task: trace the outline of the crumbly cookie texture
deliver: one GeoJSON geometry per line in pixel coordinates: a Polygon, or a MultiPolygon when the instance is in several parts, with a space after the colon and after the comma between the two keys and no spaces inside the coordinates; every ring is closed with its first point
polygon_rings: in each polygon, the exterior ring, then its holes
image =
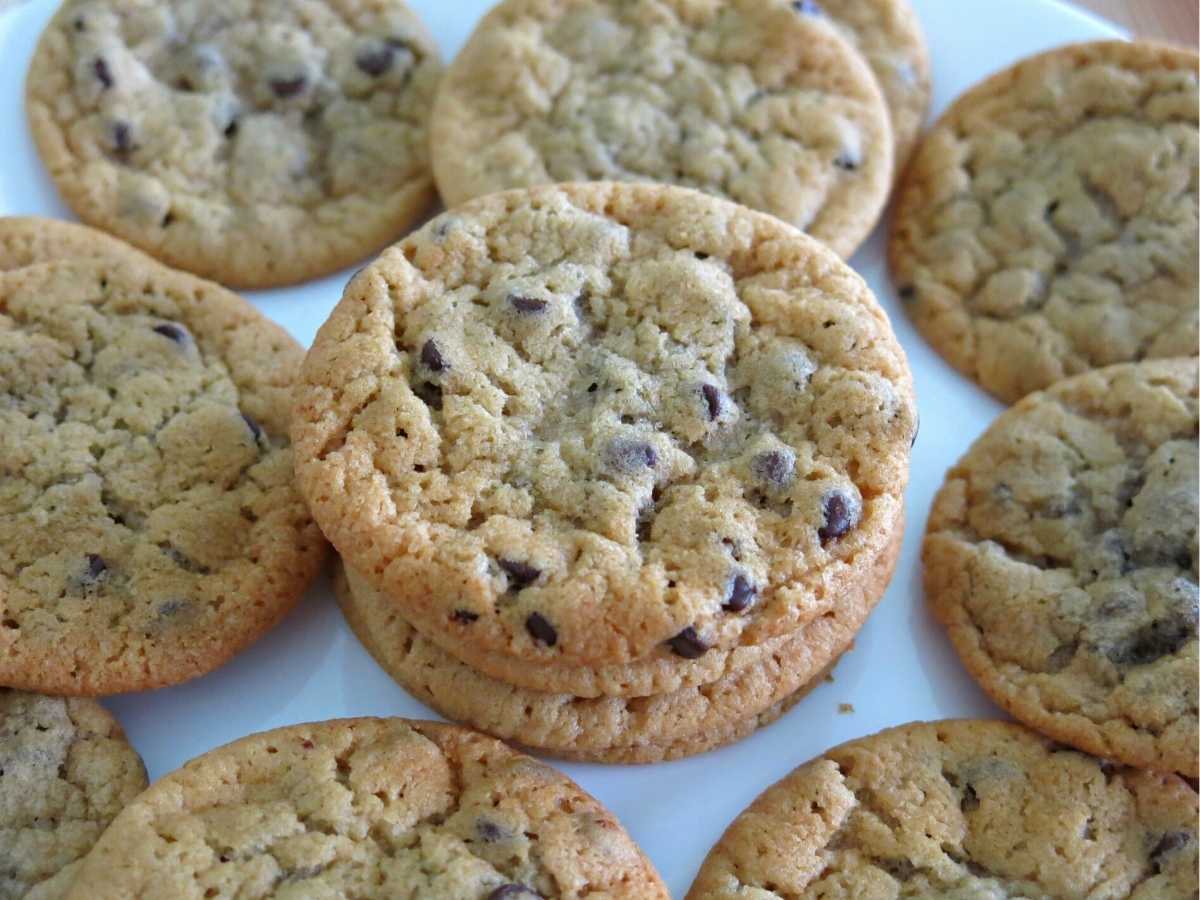
{"type": "Polygon", "coordinates": [[[433,38],[400,0],[226,0],[220,4],[183,0],[149,4],[134,0],[66,0],[45,31],[33,59],[26,86],[27,116],[40,154],[65,201],[88,223],[112,232],[169,264],[240,287],[265,287],[303,281],[353,263],[397,238],[425,212],[435,196],[428,154],[428,122],[440,69],[433,38]]]}
{"type": "Polygon", "coordinates": [[[811,15],[828,15],[835,28],[865,59],[879,83],[888,106],[895,143],[895,167],[899,174],[915,146],[928,109],[932,90],[931,72],[927,46],[917,15],[908,0],[797,0],[792,6],[811,15]]]}
{"type": "Polygon", "coordinates": [[[928,599],[970,672],[1011,714],[1059,741],[1133,765],[1180,771],[1195,778],[1200,747],[1197,722],[1197,361],[1193,359],[1117,366],[1073,378],[1027,398],[998,419],[950,472],[932,507],[923,553],[928,599]]]}
{"type": "Polygon", "coordinates": [[[519,657],[599,664],[641,660],[662,644],[683,659],[789,632],[835,611],[845,585],[859,583],[899,526],[916,415],[907,363],[883,312],[861,279],[826,249],[778,220],[690,190],[652,185],[593,184],[543,187],[485,197],[440,217],[390,250],[353,280],[305,360],[293,423],[298,479],[319,523],[349,564],[376,588],[461,644],[519,657]]]}
{"type": "Polygon", "coordinates": [[[49,263],[0,274],[0,560],[0,683],[62,694],[107,694],[172,684],[214,669],[273,625],[298,599],[321,564],[325,546],[294,485],[288,433],[290,389],[303,356],[299,345],[247,303],[213,284],[157,266],[95,260],[49,263]]]}
{"type": "Polygon", "coordinates": [[[1067,376],[1116,363],[1197,353],[1198,183],[1198,57],[1194,51],[1126,42],[1072,45],[1031,58],[987,80],[960,98],[930,132],[907,170],[899,195],[889,250],[892,273],[902,301],[924,335],[949,362],[1008,403],[1067,376]]]}
{"type": "Polygon", "coordinates": [[[254,735],[204,755],[157,782],[116,819],[81,867],[68,898],[72,900],[161,896],[301,898],[341,896],[385,900],[412,898],[476,898],[480,900],[534,900],[538,898],[668,898],[666,890],[650,863],[610,813],[564,775],[485,736],[456,727],[397,719],[351,719],[290,727],[254,735]]]}
{"type": "Polygon", "coordinates": [[[766,791],[734,821],[704,862],[687,900],[744,900],[925,897],[1081,900],[1088,898],[1178,898],[1195,896],[1197,889],[1197,792],[1176,776],[1118,767],[1061,747],[1021,727],[1003,722],[950,721],[906,725],[837,747],[800,768],[766,791]]]}
{"type": "Polygon", "coordinates": [[[833,617],[822,617],[796,633],[765,643],[758,658],[708,684],[645,697],[602,697],[593,699],[516,687],[480,673],[439,648],[404,620],[395,606],[352,572],[341,572],[337,582],[339,601],[352,629],[382,667],[417,698],[445,716],[498,737],[566,758],[606,762],[654,762],[703,752],[744,737],[773,720],[819,682],[846,649],[889,582],[901,544],[899,531],[852,602],[848,599],[833,617]]]}
{"type": "Polygon", "coordinates": [[[37,217],[0,217],[0,271],[6,271],[40,263],[59,260],[100,258],[152,263],[152,259],[124,242],[98,230],[70,222],[37,217]]]}
{"type": "Polygon", "coordinates": [[[147,774],[138,754],[129,746],[118,723],[94,700],[78,698],[64,699],[0,688],[0,899],[5,900],[55,900],[63,896],[79,862],[119,811],[147,786],[147,774]]]}
{"type": "Polygon", "coordinates": [[[485,17],[447,72],[438,94],[431,128],[434,166],[440,192],[449,205],[503,189],[555,182],[612,180],[663,182],[695,188],[780,216],[848,257],[870,232],[881,212],[893,178],[893,141],[886,104],[870,68],[826,20],[784,0],[619,0],[505,0],[485,17]]]}

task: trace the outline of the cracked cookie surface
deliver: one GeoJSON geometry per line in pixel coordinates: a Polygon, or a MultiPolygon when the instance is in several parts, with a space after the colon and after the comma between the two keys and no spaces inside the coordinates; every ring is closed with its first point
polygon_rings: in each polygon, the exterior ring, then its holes
{"type": "Polygon", "coordinates": [[[89,259],[98,258],[127,260],[133,263],[154,263],[152,259],[131,246],[103,232],[75,223],[39,217],[0,217],[0,271],[6,271],[40,263],[71,259],[89,259]]]}
{"type": "Polygon", "coordinates": [[[773,214],[805,230],[848,257],[877,221],[890,189],[893,169],[892,134],[885,100],[868,66],[822,17],[809,15],[784,0],[736,0],[719,4],[701,0],[506,0],[486,16],[448,70],[439,91],[432,126],[434,172],[447,205],[500,190],[553,182],[616,180],[670,183],[699,189],[773,214]]]}
{"type": "Polygon", "coordinates": [[[1178,771],[1196,777],[1199,746],[1197,723],[1197,361],[1189,359],[1116,366],[1073,378],[1030,396],[1001,416],[950,472],[932,507],[923,553],[926,591],[931,605],[968,669],[995,700],[1019,719],[1058,740],[1130,764],[1178,771]]]}
{"type": "Polygon", "coordinates": [[[535,900],[539,898],[668,898],[656,871],[611,814],[564,775],[487,737],[457,727],[398,719],[350,719],[294,726],[254,735],[213,751],[161,779],[116,819],[80,869],[69,900],[164,896],[227,898],[346,896],[364,899],[461,898],[465,900],[535,900]]]}
{"type": "Polygon", "coordinates": [[[583,698],[563,693],[520,688],[480,673],[441,649],[403,619],[396,607],[355,574],[340,567],[336,583],[339,602],[352,629],[377,662],[405,689],[443,715],[493,735],[565,758],[587,761],[648,763],[694,755],[739,740],[775,719],[821,682],[847,648],[882,594],[894,570],[903,532],[899,531],[854,597],[847,596],[834,618],[823,617],[794,633],[768,641],[743,666],[709,683],[648,696],[583,698]]]}
{"type": "Polygon", "coordinates": [[[83,698],[64,699],[0,688],[0,897],[4,900],[55,900],[63,896],[78,864],[119,811],[147,787],[147,775],[141,760],[112,716],[95,701],[83,698]]]}
{"type": "Polygon", "coordinates": [[[804,765],[760,795],[730,826],[703,864],[687,900],[767,900],[811,898],[1020,898],[1024,900],[1082,900],[1086,898],[1140,899],[1193,897],[1197,890],[1197,792],[1177,776],[1119,767],[1059,746],[1019,726],[995,721],[949,721],[906,725],[839,746],[804,765]]]}
{"type": "Polygon", "coordinates": [[[960,98],[927,135],[902,179],[889,249],[891,271],[902,301],[922,333],[950,363],[1008,403],[1067,376],[1116,363],[1197,353],[1198,185],[1198,58],[1194,51],[1126,42],[1071,45],[1027,60],[992,77],[960,98]]]}
{"type": "Polygon", "coordinates": [[[595,664],[642,660],[662,646],[683,659],[701,658],[710,648],[758,643],[834,613],[844,585],[858,583],[899,528],[916,412],[907,364],[883,312],[861,279],[821,245],[771,217],[692,191],[666,186],[596,184],[536,188],[483,198],[444,215],[390,250],[353,280],[306,358],[293,425],[299,483],[318,521],[351,567],[387,596],[463,646],[524,658],[595,664]]]}
{"type": "Polygon", "coordinates": [[[213,284],[154,265],[95,260],[46,263],[0,274],[0,614],[0,682],[32,690],[93,695],[145,689],[178,682],[214,669],[269,628],[297,601],[323,559],[324,545],[293,483],[292,454],[287,437],[290,389],[303,353],[295,342],[243,300],[213,284]]]}
{"type": "Polygon", "coordinates": [[[26,88],[27,112],[39,153],[66,202],[88,223],[110,231],[169,264],[241,287],[266,287],[310,279],[355,262],[395,239],[425,212],[435,196],[428,155],[428,119],[440,70],[435,44],[422,25],[400,0],[230,0],[217,5],[189,0],[148,4],[130,0],[67,0],[47,27],[32,62],[26,88]]]}

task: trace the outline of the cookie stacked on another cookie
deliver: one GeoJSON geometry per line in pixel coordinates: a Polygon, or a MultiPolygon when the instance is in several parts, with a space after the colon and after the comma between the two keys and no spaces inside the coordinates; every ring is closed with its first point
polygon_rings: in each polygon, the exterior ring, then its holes
{"type": "Polygon", "coordinates": [[[894,155],[907,156],[930,98],[928,60],[917,20],[906,0],[859,0],[824,4],[784,0],[735,0],[723,3],[669,0],[504,0],[485,17],[447,72],[438,93],[431,126],[434,170],[442,196],[449,205],[500,190],[554,182],[594,180],[652,181],[693,187],[781,217],[848,257],[870,233],[883,208],[893,180],[894,155]]]}
{"type": "Polygon", "coordinates": [[[437,709],[515,740],[579,758],[648,759],[681,755],[740,736],[777,714],[845,650],[889,580],[903,525],[902,502],[916,417],[909,369],[885,315],[861,279],[824,247],[770,216],[683,188],[585,183],[507,192],[454,208],[390,250],[356,277],[309,352],[299,386],[293,429],[300,489],[350,570],[341,594],[350,621],[388,671],[437,709]]]}
{"type": "Polygon", "coordinates": [[[299,345],[242,299],[213,284],[167,269],[117,241],[62,222],[0,219],[0,684],[54,694],[101,695],[175,684],[215,669],[266,631],[294,605],[322,563],[325,546],[294,485],[288,433],[291,385],[303,356],[299,345]]]}
{"type": "Polygon", "coordinates": [[[427,212],[435,196],[428,149],[428,119],[440,70],[437,48],[424,27],[401,0],[342,0],[299,4],[282,0],[224,0],[220,3],[66,0],[46,29],[33,58],[26,86],[27,114],[38,150],[64,200],[85,221],[122,237],[169,264],[239,287],[270,287],[306,280],[354,263],[395,239],[427,212]]]}

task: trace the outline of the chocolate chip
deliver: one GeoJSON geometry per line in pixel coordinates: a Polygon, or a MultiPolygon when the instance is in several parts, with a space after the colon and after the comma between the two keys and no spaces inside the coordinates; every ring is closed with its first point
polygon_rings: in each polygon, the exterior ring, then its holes
{"type": "Polygon", "coordinates": [[[916,293],[915,287],[908,285],[899,287],[898,291],[898,295],[902,302],[910,302],[915,299],[916,293]]]}
{"type": "Polygon", "coordinates": [[[557,642],[557,632],[547,619],[539,613],[535,612],[529,615],[526,620],[526,628],[528,632],[535,641],[539,641],[552,648],[557,642]]]}
{"type": "Polygon", "coordinates": [[[793,0],[792,6],[793,10],[804,15],[818,16],[824,14],[823,8],[813,0],[793,0]]]}
{"type": "Polygon", "coordinates": [[[1182,618],[1156,620],[1137,630],[1132,636],[1109,647],[1103,652],[1114,664],[1133,666],[1145,665],[1175,653],[1197,636],[1197,623],[1182,618]]]}
{"type": "Polygon", "coordinates": [[[433,339],[428,339],[421,348],[420,358],[421,362],[430,370],[436,372],[442,372],[450,368],[448,363],[436,343],[433,339]]]}
{"type": "Polygon", "coordinates": [[[711,647],[700,637],[694,627],[689,626],[667,642],[674,654],[686,659],[697,659],[703,656],[711,647]]]}
{"type": "Polygon", "coordinates": [[[262,429],[255,420],[243,412],[241,416],[244,422],[250,431],[253,438],[256,444],[260,442],[263,436],[262,429]]]}
{"type": "Polygon", "coordinates": [[[855,171],[859,168],[861,161],[857,156],[848,153],[844,151],[834,161],[834,166],[841,170],[850,172],[855,171]]]}
{"type": "Polygon", "coordinates": [[[509,576],[510,589],[521,590],[536,581],[541,576],[541,570],[527,563],[503,558],[498,558],[497,563],[509,576]]]}
{"type": "Polygon", "coordinates": [[[721,394],[718,388],[712,385],[704,384],[701,389],[704,400],[707,408],[709,420],[714,421],[719,417],[722,407],[722,403],[721,394]]]}
{"type": "Polygon", "coordinates": [[[1167,831],[1151,851],[1149,857],[1155,874],[1159,874],[1163,867],[1163,858],[1187,846],[1193,840],[1193,834],[1183,830],[1167,831]]]}
{"type": "Polygon", "coordinates": [[[426,405],[432,409],[440,411],[443,407],[443,392],[441,387],[430,382],[422,382],[413,389],[415,395],[419,397],[426,405]]]}
{"type": "Polygon", "coordinates": [[[395,52],[394,48],[387,44],[382,44],[377,47],[361,51],[355,58],[355,64],[363,72],[372,77],[379,77],[389,70],[393,64],[395,52]]]}
{"type": "Polygon", "coordinates": [[[476,821],[476,832],[481,840],[486,843],[493,843],[508,837],[508,831],[490,820],[481,818],[476,821]]]}
{"type": "Polygon", "coordinates": [[[542,299],[517,295],[509,295],[508,300],[517,312],[525,314],[535,314],[543,312],[548,307],[548,302],[542,299]]]}
{"type": "Polygon", "coordinates": [[[86,554],[87,566],[83,577],[85,582],[92,583],[98,581],[108,572],[109,568],[103,557],[97,554],[86,554]]]}
{"type": "Polygon", "coordinates": [[[297,95],[304,91],[308,83],[306,76],[301,75],[296,77],[288,79],[270,79],[269,84],[272,91],[278,98],[283,99],[289,98],[297,95]]]}
{"type": "Polygon", "coordinates": [[[858,524],[858,513],[852,501],[843,492],[835,490],[826,495],[823,507],[824,523],[818,530],[818,536],[823,546],[842,537],[858,524]]]}
{"type": "Polygon", "coordinates": [[[963,813],[968,813],[978,808],[980,804],[977,794],[973,786],[968,784],[964,790],[960,803],[960,808],[963,813]]]}
{"type": "Polygon", "coordinates": [[[123,121],[114,122],[112,129],[113,146],[116,153],[120,156],[124,157],[132,150],[132,139],[131,128],[129,124],[123,121]]]}
{"type": "Polygon", "coordinates": [[[1074,658],[1078,650],[1078,642],[1070,642],[1059,646],[1050,655],[1047,662],[1047,670],[1050,672],[1059,672],[1066,668],[1074,658]]]}
{"type": "Polygon", "coordinates": [[[739,573],[734,576],[730,583],[727,596],[721,608],[727,612],[740,613],[750,608],[756,600],[757,589],[744,575],[739,573]]]}
{"type": "Polygon", "coordinates": [[[607,455],[608,461],[612,468],[629,473],[635,473],[648,468],[653,468],[657,465],[658,459],[655,449],[649,444],[644,442],[626,439],[614,439],[609,445],[607,455]]]}
{"type": "Polygon", "coordinates": [[[87,26],[86,22],[82,16],[79,16],[73,22],[73,27],[76,32],[84,32],[87,30],[87,26]]]}
{"type": "Polygon", "coordinates": [[[470,624],[476,621],[480,618],[479,614],[463,609],[455,609],[451,615],[452,620],[461,624],[470,624]]]}
{"type": "Polygon", "coordinates": [[[93,62],[92,69],[95,76],[105,90],[112,88],[115,82],[108,64],[106,60],[102,58],[98,58],[93,62]]]}
{"type": "Polygon", "coordinates": [[[521,898],[537,898],[541,900],[542,895],[524,885],[514,883],[510,883],[497,888],[488,895],[486,900],[521,900],[521,898]]]}
{"type": "Polygon", "coordinates": [[[178,344],[183,344],[187,342],[189,338],[188,332],[182,327],[174,323],[168,322],[153,326],[152,330],[156,333],[169,339],[178,344]]]}
{"type": "Polygon", "coordinates": [[[227,138],[233,138],[237,134],[239,127],[238,120],[235,118],[230,121],[223,131],[223,135],[227,138]]]}
{"type": "Polygon", "coordinates": [[[161,620],[168,620],[174,618],[180,614],[183,610],[189,606],[189,602],[183,599],[173,598],[160,603],[156,611],[157,617],[161,620]]]}
{"type": "Polygon", "coordinates": [[[1060,201],[1054,200],[1049,203],[1046,208],[1046,215],[1049,216],[1053,215],[1058,209],[1060,206],[1060,201]]]}
{"type": "Polygon", "coordinates": [[[773,450],[758,454],[751,460],[751,469],[756,478],[776,486],[782,486],[791,480],[795,463],[794,454],[789,450],[773,450]]]}

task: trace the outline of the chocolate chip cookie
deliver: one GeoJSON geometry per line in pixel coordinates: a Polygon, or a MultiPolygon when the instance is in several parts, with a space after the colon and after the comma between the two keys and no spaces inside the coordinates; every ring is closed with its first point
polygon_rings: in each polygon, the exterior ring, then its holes
{"type": "Polygon", "coordinates": [[[845,585],[859,584],[899,528],[916,415],[908,366],[885,315],[862,280],[825,248],[775,218],[677,186],[589,184],[541,187],[483,198],[443,215],[388,251],[353,280],[305,359],[293,425],[298,480],[316,518],[349,565],[392,600],[466,648],[586,666],[642,660],[662,646],[683,659],[779,636],[836,611],[845,585]]]}
{"type": "Polygon", "coordinates": [[[668,898],[658,874],[611,813],[564,775],[487,737],[456,727],[397,719],[350,719],[289,727],[254,735],[206,754],[160,780],[118,817],[83,864],[68,899],[89,900],[138,896],[207,897],[262,896],[387,898],[443,897],[512,900],[559,897],[668,898]]]}
{"type": "Polygon", "coordinates": [[[895,165],[898,172],[903,168],[916,143],[928,109],[932,88],[928,51],[919,20],[908,0],[795,0],[792,5],[799,12],[817,16],[826,15],[837,30],[865,59],[878,81],[888,105],[895,142],[895,165]]]}
{"type": "Polygon", "coordinates": [[[955,103],[926,138],[906,172],[899,195],[889,251],[892,273],[901,299],[922,333],[951,364],[1008,403],[1071,374],[1122,362],[1190,355],[1197,353],[1198,185],[1198,57],[1194,51],[1119,41],[1068,46],[1024,61],[975,87],[955,103]]]}
{"type": "Polygon", "coordinates": [[[51,263],[0,273],[0,684],[60,694],[108,694],[173,684],[215,669],[267,630],[297,601],[323,559],[324,544],[293,484],[292,453],[287,437],[290,389],[303,355],[299,345],[247,303],[213,284],[152,264],[94,260],[51,263]]]}
{"type": "Polygon", "coordinates": [[[118,812],[147,787],[147,775],[141,760],[112,716],[92,699],[64,699],[0,688],[0,898],[7,900],[54,900],[63,896],[79,863],[118,812]]]}
{"type": "Polygon", "coordinates": [[[340,604],[351,627],[379,664],[402,686],[439,713],[493,735],[566,758],[602,762],[655,762],[700,753],[743,738],[776,718],[819,683],[850,644],[891,578],[900,546],[900,532],[873,567],[868,581],[858,589],[859,596],[840,605],[834,616],[822,617],[793,633],[764,643],[755,657],[711,683],[648,696],[583,698],[572,695],[517,687],[478,672],[441,649],[403,619],[396,607],[357,575],[340,568],[336,584],[340,604]]]}
{"type": "Polygon", "coordinates": [[[1177,776],[1118,767],[1059,746],[1019,726],[1002,722],[949,721],[906,725],[842,745],[804,765],[766,791],[736,819],[707,856],[687,900],[859,897],[1037,898],[1133,897],[1194,897],[1197,890],[1197,793],[1177,776]]]}
{"type": "Polygon", "coordinates": [[[973,677],[1011,714],[1057,740],[1125,763],[1197,775],[1198,739],[1197,714],[1197,361],[1191,359],[1116,366],[1079,376],[1029,396],[998,419],[950,472],[932,507],[924,548],[925,582],[930,604],[973,677]]]}
{"type": "Polygon", "coordinates": [[[0,217],[0,271],[15,269],[38,263],[75,258],[84,259],[99,258],[127,260],[133,262],[152,263],[152,259],[129,245],[103,232],[75,223],[37,217],[0,217]]]}
{"type": "Polygon", "coordinates": [[[229,0],[218,5],[176,0],[148,4],[131,0],[67,0],[48,26],[33,57],[26,88],[27,112],[38,150],[65,201],[86,222],[116,234],[169,264],[240,287],[265,287],[307,280],[353,263],[395,239],[424,214],[435,196],[428,155],[428,121],[440,68],[433,38],[400,0],[334,0],[297,4],[280,0],[229,0]]]}
{"type": "Polygon", "coordinates": [[[865,238],[879,217],[891,185],[894,144],[886,104],[869,66],[825,19],[783,0],[733,0],[720,4],[695,0],[504,0],[484,18],[448,71],[438,94],[432,125],[433,169],[447,205],[503,189],[553,182],[613,180],[662,182],[696,188],[771,213],[803,229],[848,257],[865,238]]]}

